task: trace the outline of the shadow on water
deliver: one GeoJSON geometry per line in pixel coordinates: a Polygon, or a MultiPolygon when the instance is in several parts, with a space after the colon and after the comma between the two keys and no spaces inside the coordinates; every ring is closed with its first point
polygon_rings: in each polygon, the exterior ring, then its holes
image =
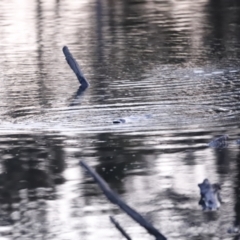
{"type": "Polygon", "coordinates": [[[16,135],[1,135],[0,141],[1,143],[1,163],[0,186],[1,218],[6,220],[5,224],[10,224],[14,226],[11,233],[13,237],[21,236],[23,237],[29,234],[36,237],[41,233],[43,237],[48,230],[48,221],[46,217],[47,211],[47,207],[46,200],[52,200],[56,199],[56,185],[65,183],[64,177],[62,175],[65,168],[65,163],[63,147],[63,143],[61,139],[58,139],[53,136],[24,134],[22,135],[18,134],[16,135]],[[39,228],[37,231],[37,225],[39,228]]]}
{"type": "Polygon", "coordinates": [[[141,175],[150,174],[146,171],[142,171],[142,169],[146,169],[147,165],[145,161],[147,155],[153,156],[155,152],[150,150],[144,154],[143,151],[139,152],[133,150],[136,144],[141,145],[141,142],[135,143],[131,140],[135,140],[122,135],[102,134],[98,135],[98,138],[95,148],[97,153],[99,163],[96,167],[96,171],[116,190],[121,193],[125,192],[123,187],[124,181],[128,174],[135,175],[141,175]],[[138,170],[139,171],[133,171],[138,170]]]}
{"type": "Polygon", "coordinates": [[[226,64],[230,63],[233,67],[234,61],[231,60],[235,58],[239,59],[239,41],[240,37],[239,32],[239,14],[240,10],[239,7],[239,3],[235,1],[220,1],[210,0],[206,5],[205,9],[206,13],[206,20],[208,24],[208,29],[206,29],[203,41],[204,43],[204,47],[206,48],[207,56],[206,60],[210,59],[214,62],[223,60],[226,64]]]}
{"type": "Polygon", "coordinates": [[[48,74],[45,70],[44,62],[45,62],[43,54],[44,50],[43,41],[44,29],[43,9],[42,10],[43,6],[42,0],[37,0],[36,9],[36,30],[37,38],[36,40],[38,45],[37,50],[37,68],[38,73],[37,82],[39,87],[38,92],[39,96],[37,97],[40,101],[40,105],[43,107],[51,107],[51,105],[48,101],[48,98],[45,93],[49,91],[49,90],[43,80],[48,78],[48,74]]]}
{"type": "Polygon", "coordinates": [[[240,151],[237,156],[236,161],[237,174],[235,178],[234,187],[235,207],[234,205],[235,215],[234,221],[232,221],[232,225],[237,228],[237,232],[239,232],[240,220],[240,187],[240,155],[240,151]]]}

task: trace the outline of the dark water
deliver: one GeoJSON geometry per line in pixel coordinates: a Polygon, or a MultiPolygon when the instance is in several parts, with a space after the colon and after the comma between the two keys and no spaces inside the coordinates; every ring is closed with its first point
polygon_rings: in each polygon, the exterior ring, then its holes
{"type": "Polygon", "coordinates": [[[0,204],[0,239],[48,239],[69,240],[123,239],[108,219],[113,214],[133,239],[153,239],[149,234],[108,201],[92,180],[78,165],[79,160],[84,160],[97,171],[122,198],[141,213],[169,239],[238,239],[238,236],[227,233],[228,228],[240,221],[240,153],[237,144],[221,150],[208,148],[207,143],[217,135],[228,134],[232,140],[239,139],[240,93],[240,4],[236,1],[207,0],[191,1],[133,0],[129,1],[95,0],[68,1],[64,0],[47,1],[35,0],[11,1],[1,0],[0,5],[0,46],[1,50],[0,65],[0,204]],[[205,177],[222,184],[222,196],[224,203],[218,212],[202,212],[199,204],[199,190],[197,186],[205,177]],[[80,65],[91,86],[79,99],[75,97],[79,84],[65,60],[61,50],[64,45],[68,46],[80,65]],[[112,120],[126,117],[126,124],[113,125],[112,120]]]}

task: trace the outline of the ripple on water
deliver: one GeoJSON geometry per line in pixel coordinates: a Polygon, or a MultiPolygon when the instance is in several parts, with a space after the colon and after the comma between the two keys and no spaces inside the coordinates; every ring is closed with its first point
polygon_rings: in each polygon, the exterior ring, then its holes
{"type": "Polygon", "coordinates": [[[209,141],[220,135],[227,134],[232,142],[239,138],[239,48],[239,8],[227,2],[201,0],[167,1],[162,0],[154,1],[98,1],[93,0],[69,1],[13,1],[1,0],[0,5],[1,12],[0,21],[1,42],[0,75],[0,227],[1,239],[87,239],[116,239],[120,237],[109,221],[108,216],[113,214],[133,239],[149,239],[147,233],[113,205],[109,203],[98,188],[78,165],[79,160],[83,159],[97,171],[123,199],[140,212],[170,239],[229,239],[233,237],[226,232],[232,223],[239,221],[239,145],[230,145],[225,149],[208,148],[209,141]],[[218,212],[202,212],[198,203],[200,195],[197,185],[207,177],[212,182],[221,183],[224,203],[218,212]],[[63,45],[67,45],[79,63],[91,86],[84,94],[76,97],[79,83],[64,59],[61,49],[63,45]],[[125,124],[113,124],[113,119],[126,119],[125,124]]]}

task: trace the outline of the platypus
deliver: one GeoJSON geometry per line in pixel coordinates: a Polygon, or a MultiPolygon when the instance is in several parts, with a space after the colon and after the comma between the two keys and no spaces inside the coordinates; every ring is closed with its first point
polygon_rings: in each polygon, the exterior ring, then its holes
{"type": "Polygon", "coordinates": [[[212,211],[216,210],[220,208],[222,202],[220,194],[221,187],[220,184],[216,183],[215,184],[211,184],[208,179],[204,179],[203,183],[198,184],[198,185],[200,189],[200,193],[201,197],[199,201],[199,205],[201,205],[204,211],[205,210],[212,210],[212,211]]]}
{"type": "Polygon", "coordinates": [[[229,136],[227,135],[223,135],[221,136],[216,138],[211,141],[208,145],[209,147],[218,148],[224,148],[228,146],[228,142],[229,136]]]}

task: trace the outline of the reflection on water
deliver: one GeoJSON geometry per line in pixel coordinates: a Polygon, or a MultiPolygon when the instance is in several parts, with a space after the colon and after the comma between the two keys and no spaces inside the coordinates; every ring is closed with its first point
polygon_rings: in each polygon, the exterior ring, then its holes
{"type": "Polygon", "coordinates": [[[0,4],[1,13],[0,20],[1,49],[0,68],[0,194],[0,234],[2,239],[122,239],[107,217],[113,214],[133,239],[153,239],[147,233],[113,205],[108,202],[96,185],[78,165],[79,160],[83,159],[98,172],[123,199],[140,212],[169,239],[238,239],[227,232],[230,226],[239,225],[239,186],[239,150],[236,144],[223,149],[208,148],[207,143],[214,137],[227,133],[232,141],[239,139],[239,116],[240,112],[239,95],[240,83],[239,53],[240,5],[235,1],[223,1],[203,0],[194,1],[134,0],[123,1],[95,0],[68,1],[64,0],[53,1],[37,0],[10,1],[2,0],[0,4]],[[222,184],[222,196],[224,204],[218,212],[202,212],[199,204],[199,190],[197,185],[205,179],[222,184]],[[91,85],[84,94],[79,94],[79,83],[66,62],[61,49],[65,44],[69,47],[91,85]],[[113,124],[113,119],[126,118],[125,124],[113,124]]]}

